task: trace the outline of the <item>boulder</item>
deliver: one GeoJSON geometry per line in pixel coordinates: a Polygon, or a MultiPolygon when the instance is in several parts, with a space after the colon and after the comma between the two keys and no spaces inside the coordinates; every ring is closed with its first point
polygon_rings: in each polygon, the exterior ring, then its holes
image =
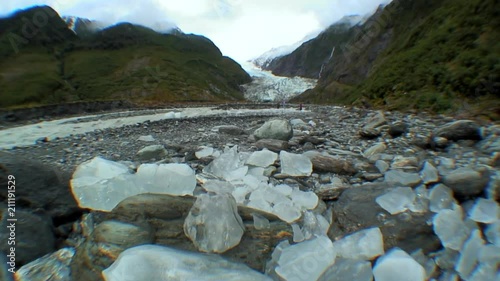
{"type": "Polygon", "coordinates": [[[266,122],[259,128],[254,132],[254,135],[257,140],[264,139],[273,139],[286,141],[290,140],[293,136],[293,129],[288,120],[280,119],[271,120],[266,122]]]}
{"type": "Polygon", "coordinates": [[[218,126],[218,132],[220,133],[237,136],[239,135],[243,135],[247,134],[245,130],[237,126],[233,125],[224,125],[222,126],[218,126]]]}
{"type": "Polygon", "coordinates": [[[151,145],[143,148],[137,152],[137,158],[140,160],[145,161],[154,159],[159,160],[167,156],[168,152],[167,151],[163,145],[151,145]]]}
{"type": "Polygon", "coordinates": [[[433,133],[433,137],[442,137],[447,139],[455,141],[460,140],[481,140],[480,126],[476,122],[468,120],[458,120],[460,121],[451,122],[444,125],[436,129],[433,133]]]}
{"type": "Polygon", "coordinates": [[[473,196],[481,194],[484,190],[488,184],[490,180],[490,173],[488,169],[484,167],[480,167],[476,169],[466,168],[460,168],[455,170],[448,174],[443,177],[443,183],[449,187],[453,190],[456,196],[460,197],[473,196]]]}
{"type": "Polygon", "coordinates": [[[255,143],[255,146],[260,149],[264,149],[265,148],[267,149],[278,153],[283,150],[287,150],[289,147],[289,145],[287,141],[283,141],[270,139],[261,139],[255,143]]]}
{"type": "Polygon", "coordinates": [[[398,137],[408,132],[408,124],[401,122],[397,121],[399,122],[395,122],[389,126],[388,134],[394,138],[398,137]]]}
{"type": "Polygon", "coordinates": [[[381,126],[387,123],[387,121],[383,112],[381,111],[377,111],[373,116],[369,118],[365,121],[365,126],[364,124],[363,129],[373,129],[381,126]]]}
{"type": "Polygon", "coordinates": [[[363,128],[358,132],[361,137],[367,139],[374,139],[380,136],[381,134],[381,133],[378,129],[372,128],[363,128]]]}
{"type": "Polygon", "coordinates": [[[308,156],[311,161],[313,166],[313,170],[319,172],[330,172],[338,174],[351,175],[355,174],[357,171],[353,164],[350,161],[338,158],[336,158],[319,154],[311,154],[305,153],[304,155],[308,156]]]}
{"type": "MultiPolygon", "coordinates": [[[[69,185],[70,174],[62,170],[31,159],[21,157],[12,153],[6,152],[0,152],[0,181],[6,184],[8,175],[13,175],[15,179],[16,192],[15,190],[17,207],[21,207],[27,211],[31,210],[43,210],[51,217],[53,222],[56,227],[62,224],[71,223],[81,216],[82,211],[78,206],[70,190],[69,185]]],[[[0,192],[0,202],[7,202],[7,188],[2,188],[0,192]]]]}
{"type": "Polygon", "coordinates": [[[53,227],[51,218],[45,215],[34,214],[28,210],[23,210],[16,206],[15,218],[10,216],[10,210],[6,208],[2,210],[0,225],[0,239],[2,242],[0,245],[0,252],[10,254],[10,247],[15,247],[16,266],[21,266],[56,250],[56,239],[53,231],[53,227]],[[14,218],[18,220],[15,222],[8,221],[9,218],[14,218]],[[11,233],[15,233],[15,240],[8,239],[12,237],[11,233]],[[6,241],[15,241],[15,245],[11,245],[6,241]],[[13,228],[7,228],[14,223],[13,228]]]}
{"type": "Polygon", "coordinates": [[[387,212],[376,202],[376,198],[387,193],[393,186],[386,183],[380,183],[378,184],[368,184],[358,187],[345,190],[340,196],[337,201],[333,203],[333,216],[334,220],[331,226],[328,234],[331,239],[335,241],[344,236],[366,228],[375,227],[379,227],[383,235],[385,250],[397,247],[409,252],[422,248],[426,252],[431,252],[438,249],[441,245],[439,239],[434,233],[432,227],[426,223],[434,215],[431,213],[418,213],[406,212],[401,214],[391,215],[387,212]]]}

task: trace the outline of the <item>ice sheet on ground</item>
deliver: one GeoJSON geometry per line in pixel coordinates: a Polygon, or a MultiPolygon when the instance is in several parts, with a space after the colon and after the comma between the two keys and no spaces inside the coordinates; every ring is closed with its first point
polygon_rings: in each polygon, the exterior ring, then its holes
{"type": "Polygon", "coordinates": [[[278,154],[274,152],[270,151],[266,149],[261,150],[263,151],[257,151],[253,152],[247,160],[246,163],[248,165],[256,166],[265,168],[271,165],[277,160],[278,156],[278,154]]]}
{"type": "Polygon", "coordinates": [[[245,230],[242,220],[238,213],[235,199],[229,194],[214,195],[202,194],[196,200],[184,222],[184,232],[193,242],[197,249],[204,252],[222,253],[238,245],[245,230]]]}
{"type": "Polygon", "coordinates": [[[373,273],[376,281],[399,281],[403,280],[408,281],[422,281],[426,280],[426,273],[424,268],[408,254],[404,251],[398,248],[394,248],[378,259],[373,269],[373,273]]]}
{"type": "Polygon", "coordinates": [[[461,251],[460,256],[458,262],[455,267],[455,269],[464,280],[468,280],[478,262],[479,253],[481,249],[485,243],[481,236],[480,230],[474,230],[469,239],[465,243],[461,251]]]}
{"type": "Polygon", "coordinates": [[[312,172],[312,163],[310,159],[304,155],[289,153],[285,151],[281,151],[280,154],[281,168],[281,172],[288,175],[300,177],[301,176],[310,176],[312,172]]]}
{"type": "Polygon", "coordinates": [[[433,221],[433,227],[434,231],[438,237],[441,241],[444,247],[459,251],[468,237],[472,230],[463,220],[463,211],[460,206],[456,206],[453,210],[448,209],[444,209],[434,216],[433,221]]]}
{"type": "Polygon", "coordinates": [[[498,203],[495,201],[490,199],[478,198],[469,213],[469,216],[473,221],[489,224],[500,220],[500,209],[498,203]]]}
{"type": "Polygon", "coordinates": [[[362,230],[357,232],[349,235],[339,240],[334,242],[334,246],[337,251],[339,257],[351,259],[356,260],[370,260],[376,257],[384,254],[384,250],[383,237],[379,227],[362,230]]]}
{"type": "Polygon", "coordinates": [[[196,181],[195,172],[188,166],[184,164],[144,164],[139,167],[136,174],[131,174],[125,165],[117,163],[97,157],[78,166],[70,183],[72,192],[80,207],[104,211],[110,211],[120,202],[128,197],[143,193],[156,193],[176,195],[192,195],[196,185],[196,181]]]}
{"type": "Polygon", "coordinates": [[[367,261],[353,260],[347,259],[337,258],[336,262],[325,271],[318,280],[319,281],[373,281],[373,276],[371,263],[367,261]]]}
{"type": "Polygon", "coordinates": [[[413,190],[409,187],[397,187],[387,193],[380,196],[376,198],[376,202],[384,209],[393,215],[399,213],[406,211],[410,205],[414,202],[416,196],[413,190]]]}
{"type": "Polygon", "coordinates": [[[306,241],[287,247],[282,250],[277,263],[278,265],[275,270],[278,275],[285,280],[304,281],[317,280],[323,273],[323,272],[335,262],[336,254],[335,250],[331,241],[328,237],[322,236],[306,241]]]}
{"type": "Polygon", "coordinates": [[[430,211],[437,213],[442,210],[447,209],[452,209],[457,203],[453,196],[453,191],[444,184],[438,184],[431,189],[429,193],[430,207],[429,205],[430,211]]]}
{"type": "Polygon", "coordinates": [[[217,255],[211,255],[189,252],[156,245],[142,245],[136,247],[130,248],[121,253],[116,261],[108,268],[103,271],[103,276],[106,281],[124,281],[153,280],[157,281],[180,280],[218,281],[223,280],[246,281],[250,280],[261,281],[271,281],[270,278],[244,265],[228,261],[217,255]]]}

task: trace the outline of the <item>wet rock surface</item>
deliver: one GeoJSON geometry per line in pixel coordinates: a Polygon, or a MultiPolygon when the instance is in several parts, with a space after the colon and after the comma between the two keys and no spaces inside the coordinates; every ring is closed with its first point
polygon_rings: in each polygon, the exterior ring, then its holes
{"type": "MultiPolygon", "coordinates": [[[[83,279],[61,279],[66,280],[102,280],[102,271],[112,265],[122,253],[134,246],[148,244],[195,252],[199,250],[185,232],[185,220],[200,194],[229,194],[237,201],[237,213],[242,223],[236,221],[243,233],[239,242],[233,242],[219,255],[232,262],[242,263],[257,271],[264,272],[273,279],[296,276],[294,267],[306,269],[307,251],[301,260],[297,253],[315,243],[332,248],[330,262],[322,265],[322,272],[313,272],[303,278],[315,276],[321,280],[329,280],[330,276],[356,274],[364,276],[390,276],[390,269],[400,263],[421,275],[439,278],[456,275],[466,279],[476,276],[491,276],[490,259],[486,258],[493,244],[498,247],[498,216],[489,210],[498,205],[499,183],[497,130],[495,125],[478,121],[456,120],[450,117],[336,107],[311,107],[309,111],[290,110],[278,112],[273,116],[231,114],[209,117],[172,119],[143,123],[40,142],[31,146],[14,148],[1,153],[30,160],[17,166],[22,167],[37,163],[46,169],[56,169],[66,174],[64,181],[51,179],[49,171],[40,172],[49,182],[39,184],[61,196],[48,195],[31,186],[29,173],[2,163],[9,172],[25,175],[28,180],[18,183],[19,193],[27,192],[26,207],[39,208],[55,222],[50,228],[54,233],[64,233],[52,251],[66,246],[76,249],[70,263],[37,261],[47,272],[69,268],[83,279]],[[83,211],[77,207],[68,186],[69,176],[77,166],[98,156],[120,163],[131,175],[138,176],[141,165],[184,164],[196,174],[196,188],[186,196],[174,196],[166,194],[139,194],[119,202],[111,211],[103,212],[86,210],[85,215],[78,219],[83,211]],[[383,253],[351,259],[337,255],[334,244],[358,232],[376,228],[380,229],[383,253]],[[260,136],[259,129],[267,122],[277,118],[282,119],[279,140],[273,134],[260,136]],[[449,231],[440,221],[455,221],[455,232],[464,234],[457,240],[452,239],[449,231]],[[470,259],[465,256],[484,252],[481,259],[470,259]],[[149,146],[146,157],[137,152],[149,146]],[[137,140],[144,136],[151,136],[148,142],[137,140]],[[450,267],[450,256],[455,256],[456,262],[450,267]],[[36,203],[44,197],[50,204],[36,203]],[[423,250],[418,256],[412,252],[423,250]],[[362,132],[378,132],[368,135],[362,132]]],[[[278,130],[275,126],[263,126],[268,130],[278,130]]],[[[227,217],[238,217],[232,211],[227,217]]],[[[50,258],[54,262],[60,255],[50,258]]]]}

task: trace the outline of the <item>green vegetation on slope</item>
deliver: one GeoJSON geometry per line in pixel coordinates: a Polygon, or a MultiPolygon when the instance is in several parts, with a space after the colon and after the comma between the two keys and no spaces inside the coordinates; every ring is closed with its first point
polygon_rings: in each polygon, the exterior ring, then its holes
{"type": "Polygon", "coordinates": [[[366,102],[394,109],[416,108],[442,112],[459,109],[466,104],[475,104],[481,106],[476,110],[499,110],[500,68],[500,3],[494,0],[396,0],[368,21],[354,40],[346,44],[348,49],[344,57],[336,60],[328,68],[328,74],[320,80],[317,87],[299,98],[303,101],[328,101],[348,104],[366,102]]]}
{"type": "MultiPolygon", "coordinates": [[[[3,20],[0,24],[9,24],[11,31],[0,34],[0,56],[4,56],[0,62],[0,107],[29,106],[79,101],[114,100],[126,100],[146,104],[157,104],[167,102],[239,100],[243,98],[239,85],[249,82],[250,78],[238,64],[229,58],[222,56],[218,48],[208,39],[202,36],[179,34],[161,34],[144,27],[125,23],[119,24],[83,38],[68,36],[61,40],[43,41],[35,37],[23,43],[17,54],[10,45],[10,40],[20,29],[15,23],[20,21],[16,20],[3,20]]],[[[48,34],[54,28],[50,23],[41,27],[38,34],[48,34]]]]}

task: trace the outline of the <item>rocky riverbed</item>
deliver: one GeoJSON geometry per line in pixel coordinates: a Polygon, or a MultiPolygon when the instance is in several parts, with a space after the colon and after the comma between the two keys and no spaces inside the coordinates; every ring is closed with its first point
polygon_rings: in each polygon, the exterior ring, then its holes
{"type": "MultiPolygon", "coordinates": [[[[102,280],[102,274],[125,250],[137,245],[154,244],[195,252],[200,251],[199,240],[188,235],[185,222],[198,202],[193,196],[137,195],[123,201],[109,211],[92,211],[78,208],[67,184],[76,167],[86,161],[99,157],[119,163],[134,172],[142,163],[185,164],[198,175],[194,195],[199,196],[207,192],[205,172],[218,173],[209,165],[232,148],[245,157],[256,151],[268,150],[277,153],[275,161],[265,164],[259,176],[271,186],[286,186],[298,192],[313,193],[319,198],[314,206],[302,208],[300,219],[290,218],[288,213],[262,209],[262,205],[248,204],[243,197],[237,208],[243,230],[241,240],[220,254],[235,265],[219,261],[228,271],[239,270],[252,276],[258,271],[275,280],[309,280],[310,275],[293,274],[293,270],[308,271],[302,262],[290,263],[279,256],[297,256],[298,247],[328,249],[333,241],[332,256],[339,262],[319,262],[314,274],[321,280],[342,280],[337,275],[357,273],[372,278],[372,267],[376,280],[389,280],[383,263],[403,254],[389,250],[397,247],[408,253],[417,265],[410,267],[417,272],[422,268],[424,279],[451,280],[479,280],[498,275],[495,270],[500,262],[498,255],[490,254],[500,249],[498,201],[500,197],[500,126],[482,121],[460,120],[447,116],[374,111],[364,109],[326,106],[297,111],[294,107],[283,110],[257,110],[249,112],[228,108],[209,116],[175,116],[169,118],[86,132],[53,139],[40,137],[33,145],[12,148],[1,151],[2,179],[13,173],[18,180],[16,192],[17,216],[25,223],[19,223],[16,238],[22,242],[16,249],[16,266],[23,266],[18,274],[19,280],[45,280],[50,273],[54,276],[52,280],[102,280]],[[345,235],[369,230],[364,235],[374,251],[361,257],[348,252],[355,250],[345,235]],[[464,233],[458,242],[450,240],[438,219],[449,222],[452,230],[464,233]],[[481,216],[476,211],[482,199],[488,206],[481,216]],[[485,245],[484,255],[476,244],[485,245]],[[285,120],[271,124],[266,122],[274,119],[285,120]],[[377,248],[378,236],[384,245],[377,248]],[[289,163],[303,163],[295,167],[289,163]],[[40,260],[35,259],[51,253],[40,260]]],[[[165,253],[157,249],[143,249],[159,255],[183,255],[179,253],[165,253]]],[[[106,280],[119,280],[108,270],[106,280]]],[[[8,245],[1,245],[1,251],[8,252],[8,245]]],[[[2,200],[7,204],[7,195],[2,191],[2,200]]],[[[4,209],[2,225],[7,223],[4,209]]],[[[8,235],[3,226],[0,235],[8,235]]]]}

